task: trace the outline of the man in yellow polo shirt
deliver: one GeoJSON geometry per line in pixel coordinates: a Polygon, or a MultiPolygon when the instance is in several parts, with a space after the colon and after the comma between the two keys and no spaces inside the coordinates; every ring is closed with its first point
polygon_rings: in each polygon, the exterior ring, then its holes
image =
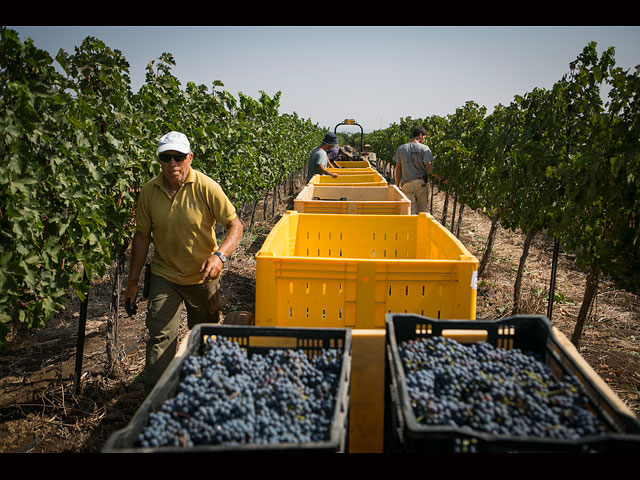
{"type": "Polygon", "coordinates": [[[191,168],[193,157],[187,136],[178,132],[169,132],[159,140],[158,154],[161,165],[161,173],[144,185],[138,200],[136,215],[136,231],[133,239],[125,306],[134,303],[140,275],[152,240],[154,245],[146,322],[150,337],[146,348],[145,393],[150,391],[175,355],[182,303],[186,305],[189,329],[199,323],[218,323],[220,274],[227,257],[235,251],[243,235],[243,227],[235,209],[217,182],[202,173],[191,168]],[[214,229],[216,222],[226,226],[226,235],[222,244],[218,247],[214,229]]]}

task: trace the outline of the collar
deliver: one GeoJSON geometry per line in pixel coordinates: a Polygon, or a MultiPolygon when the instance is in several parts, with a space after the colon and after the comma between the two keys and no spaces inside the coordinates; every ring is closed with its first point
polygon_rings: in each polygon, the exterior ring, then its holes
{"type": "MultiPolygon", "coordinates": [[[[188,183],[192,183],[195,182],[196,178],[196,174],[195,170],[191,167],[190,166],[189,171],[189,172],[185,181],[183,185],[188,183]]],[[[162,189],[163,187],[163,178],[164,178],[162,173],[161,171],[158,175],[151,180],[152,183],[162,189]]]]}

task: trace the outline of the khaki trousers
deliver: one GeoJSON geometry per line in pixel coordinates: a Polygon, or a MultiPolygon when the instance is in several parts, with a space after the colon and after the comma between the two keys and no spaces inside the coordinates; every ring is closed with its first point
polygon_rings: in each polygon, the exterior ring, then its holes
{"type": "Polygon", "coordinates": [[[146,324],[149,331],[149,339],[146,346],[145,384],[145,394],[149,393],[176,354],[177,341],[183,301],[186,307],[188,326],[189,330],[199,323],[219,323],[219,279],[204,284],[188,285],[178,285],[152,273],[150,280],[149,297],[146,324]]]}
{"type": "Polygon", "coordinates": [[[411,202],[411,214],[415,215],[421,212],[426,212],[428,204],[428,196],[429,188],[427,183],[422,179],[415,179],[404,183],[400,186],[403,192],[411,202]]]}

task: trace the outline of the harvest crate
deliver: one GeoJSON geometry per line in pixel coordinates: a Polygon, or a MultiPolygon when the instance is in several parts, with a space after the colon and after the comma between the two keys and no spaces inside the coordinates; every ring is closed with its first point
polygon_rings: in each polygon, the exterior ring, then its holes
{"type": "Polygon", "coordinates": [[[361,160],[348,160],[336,161],[335,164],[342,168],[371,168],[371,163],[366,159],[361,160]]]}
{"type": "Polygon", "coordinates": [[[358,174],[347,174],[339,175],[335,178],[329,175],[322,175],[318,174],[314,175],[308,183],[315,185],[322,185],[361,186],[386,186],[388,183],[381,174],[375,171],[358,174]]]}
{"type": "Polygon", "coordinates": [[[384,328],[385,312],[410,312],[440,318],[475,319],[477,261],[456,238],[429,214],[409,215],[336,215],[300,213],[289,210],[273,228],[256,256],[256,292],[255,325],[267,326],[384,328]]]}
{"type": "Polygon", "coordinates": [[[375,173],[378,171],[371,167],[353,168],[336,168],[328,167],[327,171],[341,175],[351,175],[355,174],[357,175],[375,173]]]}
{"type": "Polygon", "coordinates": [[[640,451],[640,423],[598,376],[586,364],[576,351],[561,340],[562,333],[553,328],[546,317],[517,315],[494,321],[478,320],[472,322],[456,320],[437,320],[413,314],[387,314],[386,319],[385,418],[385,451],[391,453],[441,453],[464,452],[490,453],[515,452],[533,453],[540,452],[564,452],[568,453],[640,451]],[[402,342],[428,336],[443,336],[467,343],[484,340],[493,346],[509,350],[516,348],[542,357],[557,380],[570,374],[576,377],[587,396],[592,411],[597,413],[611,430],[610,434],[585,436],[580,439],[555,439],[491,434],[477,430],[446,425],[437,426],[418,423],[408,393],[404,368],[400,357],[399,346],[402,342]]]}
{"type": "Polygon", "coordinates": [[[299,194],[294,201],[294,209],[300,213],[349,214],[410,215],[410,201],[402,191],[394,185],[375,187],[319,185],[306,185],[299,194]]]}
{"type": "Polygon", "coordinates": [[[271,328],[248,326],[233,326],[213,324],[201,324],[194,327],[190,332],[183,354],[175,357],[155,387],[149,394],[128,425],[111,436],[103,448],[103,452],[116,453],[136,452],[141,453],[190,452],[196,453],[239,452],[310,452],[345,453],[348,445],[348,417],[351,374],[351,331],[347,329],[271,328]],[[296,443],[282,443],[270,445],[246,444],[230,446],[210,446],[202,445],[186,448],[176,447],[143,448],[135,446],[138,434],[142,432],[148,421],[150,412],[156,412],[165,401],[175,396],[180,382],[183,364],[189,356],[202,354],[207,336],[224,337],[240,344],[250,356],[257,353],[265,353],[273,349],[291,349],[302,350],[310,358],[328,348],[336,348],[342,350],[342,363],[332,420],[330,430],[330,438],[322,442],[296,443]]]}

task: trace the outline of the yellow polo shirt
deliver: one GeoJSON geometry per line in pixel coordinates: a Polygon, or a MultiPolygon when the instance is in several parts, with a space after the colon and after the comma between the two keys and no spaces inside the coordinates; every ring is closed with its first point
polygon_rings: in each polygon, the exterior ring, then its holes
{"type": "Polygon", "coordinates": [[[202,173],[191,168],[186,180],[173,200],[164,187],[162,173],[145,184],[139,196],[135,220],[137,230],[152,233],[154,252],[151,264],[151,271],[171,282],[182,285],[188,285],[202,283],[202,275],[200,271],[202,263],[218,249],[214,228],[216,222],[226,225],[236,217],[236,210],[218,183],[202,173]]]}

